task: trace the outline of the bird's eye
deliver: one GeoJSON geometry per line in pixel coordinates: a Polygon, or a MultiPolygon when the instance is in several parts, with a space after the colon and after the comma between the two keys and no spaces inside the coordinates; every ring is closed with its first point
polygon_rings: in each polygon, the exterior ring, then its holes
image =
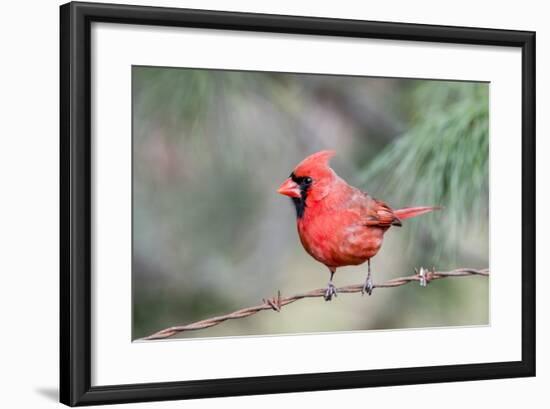
{"type": "Polygon", "coordinates": [[[312,178],[310,177],[305,177],[304,179],[304,183],[308,185],[312,183],[312,178]]]}

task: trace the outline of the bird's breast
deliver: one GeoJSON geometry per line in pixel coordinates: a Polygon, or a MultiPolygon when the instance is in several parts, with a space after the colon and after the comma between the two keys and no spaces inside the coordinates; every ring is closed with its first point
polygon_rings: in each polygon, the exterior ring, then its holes
{"type": "Polygon", "coordinates": [[[382,244],[384,229],[376,227],[368,227],[362,224],[355,213],[342,211],[334,212],[305,212],[304,217],[298,220],[298,233],[303,246],[310,255],[320,262],[330,267],[337,267],[362,264],[378,252],[382,244]]]}

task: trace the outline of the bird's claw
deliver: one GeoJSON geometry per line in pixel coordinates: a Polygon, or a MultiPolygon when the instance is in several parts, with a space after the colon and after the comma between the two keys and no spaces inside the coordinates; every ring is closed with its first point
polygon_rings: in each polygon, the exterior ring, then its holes
{"type": "Polygon", "coordinates": [[[362,293],[364,296],[365,292],[370,296],[372,293],[374,286],[371,277],[367,277],[367,278],[362,289],[362,293]]]}
{"type": "Polygon", "coordinates": [[[337,292],[336,288],[332,282],[329,282],[326,290],[324,296],[325,301],[329,301],[332,300],[332,296],[337,297],[337,292]]]}

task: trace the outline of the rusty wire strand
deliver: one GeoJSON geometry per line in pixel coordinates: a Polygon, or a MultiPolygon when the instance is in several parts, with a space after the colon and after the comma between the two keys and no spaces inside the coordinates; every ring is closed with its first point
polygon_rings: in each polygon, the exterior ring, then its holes
{"type": "MultiPolygon", "coordinates": [[[[198,321],[190,324],[173,326],[159,331],[137,341],[144,341],[165,339],[182,332],[203,329],[218,325],[227,320],[244,318],[255,314],[264,310],[272,310],[280,312],[282,307],[302,299],[309,298],[324,297],[326,289],[322,288],[287,297],[281,297],[280,291],[276,297],[268,299],[262,299],[263,303],[258,305],[241,309],[231,313],[198,321]]],[[[374,284],[373,288],[391,288],[401,286],[413,282],[419,282],[424,287],[431,281],[444,278],[471,276],[475,275],[480,276],[489,276],[489,269],[480,269],[462,268],[444,272],[436,272],[433,267],[431,271],[421,267],[419,270],[415,269],[415,274],[403,277],[395,278],[379,284],[374,284]]],[[[345,286],[336,289],[338,294],[363,292],[364,283],[345,286]]]]}

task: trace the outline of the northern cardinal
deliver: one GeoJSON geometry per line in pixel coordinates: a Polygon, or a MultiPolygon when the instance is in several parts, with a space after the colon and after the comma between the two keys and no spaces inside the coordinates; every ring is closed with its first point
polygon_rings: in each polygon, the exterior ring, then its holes
{"type": "Polygon", "coordinates": [[[385,232],[392,226],[401,226],[401,221],[438,209],[438,207],[412,207],[394,210],[385,203],[348,184],[329,167],[329,159],[335,155],[334,151],[325,150],[313,154],[304,159],[278,189],[278,193],[292,198],[296,211],[298,232],[303,247],[313,258],[327,266],[330,271],[330,279],[324,297],[327,302],[337,295],[333,281],[333,277],[337,268],[350,265],[359,265],[368,261],[368,272],[362,293],[372,294],[373,285],[371,277],[370,260],[380,250],[385,232]]]}

